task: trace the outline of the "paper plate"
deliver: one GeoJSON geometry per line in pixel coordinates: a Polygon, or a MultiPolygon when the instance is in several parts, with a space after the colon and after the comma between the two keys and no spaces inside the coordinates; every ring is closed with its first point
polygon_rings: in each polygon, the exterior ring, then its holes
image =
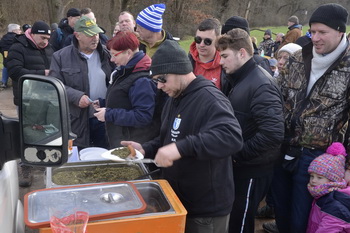
{"type": "Polygon", "coordinates": [[[108,151],[107,149],[98,147],[90,147],[88,148],[83,149],[79,152],[80,158],[80,160],[85,161],[92,161],[105,160],[109,160],[101,156],[104,153],[108,151]]]}
{"type": "MultiPolygon", "coordinates": [[[[119,148],[115,148],[105,152],[101,154],[102,157],[109,160],[118,161],[125,161],[125,159],[123,159],[111,153],[112,151],[124,148],[125,147],[117,147],[119,148]]],[[[139,151],[135,149],[136,153],[135,159],[133,160],[140,160],[144,158],[144,155],[139,151]]]]}

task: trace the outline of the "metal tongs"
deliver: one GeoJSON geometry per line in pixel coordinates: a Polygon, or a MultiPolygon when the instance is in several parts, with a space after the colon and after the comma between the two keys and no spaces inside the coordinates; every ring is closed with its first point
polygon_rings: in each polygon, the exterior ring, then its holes
{"type": "Polygon", "coordinates": [[[156,165],[157,167],[161,167],[154,161],[156,160],[145,158],[147,159],[141,159],[135,160],[134,158],[128,157],[124,160],[129,164],[136,163],[152,163],[156,165]]]}

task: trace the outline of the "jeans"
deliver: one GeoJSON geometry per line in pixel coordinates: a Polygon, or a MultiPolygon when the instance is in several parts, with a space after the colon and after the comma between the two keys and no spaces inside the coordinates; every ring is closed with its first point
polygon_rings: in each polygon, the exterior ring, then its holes
{"type": "Polygon", "coordinates": [[[185,233],[227,233],[228,231],[229,219],[230,214],[225,216],[215,217],[204,217],[188,218],[187,216],[186,222],[185,233]]]}
{"type": "Polygon", "coordinates": [[[109,147],[107,138],[106,133],[105,127],[105,123],[100,121],[95,117],[89,119],[90,133],[90,146],[93,147],[100,147],[108,149],[109,147]]]}
{"type": "Polygon", "coordinates": [[[6,67],[3,67],[2,72],[2,84],[7,85],[8,79],[8,72],[6,67]]]}
{"type": "Polygon", "coordinates": [[[309,214],[313,198],[308,191],[307,186],[310,177],[307,171],[309,166],[313,159],[324,153],[325,151],[303,148],[302,153],[299,159],[296,172],[292,173],[283,169],[281,165],[276,166],[271,188],[271,192],[273,199],[273,205],[274,203],[276,221],[279,232],[288,233],[301,233],[306,232],[309,214]]]}

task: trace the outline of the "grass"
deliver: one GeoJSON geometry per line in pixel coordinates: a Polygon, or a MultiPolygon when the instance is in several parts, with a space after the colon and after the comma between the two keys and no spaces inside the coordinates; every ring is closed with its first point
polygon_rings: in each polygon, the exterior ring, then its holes
{"type": "MultiPolygon", "coordinates": [[[[272,38],[275,39],[276,35],[276,34],[281,32],[285,34],[286,34],[288,30],[287,26],[281,26],[277,27],[271,26],[272,27],[253,28],[251,28],[250,34],[251,36],[256,38],[257,40],[257,46],[263,39],[264,33],[266,29],[270,29],[272,32],[272,38]]],[[[193,36],[186,36],[181,40],[179,42],[180,46],[187,52],[189,51],[189,47],[190,45],[193,41],[193,36]]],[[[302,35],[305,35],[306,31],[309,29],[309,25],[304,25],[303,28],[302,35]]],[[[350,26],[347,26],[347,30],[345,31],[349,32],[350,30],[350,26]]]]}

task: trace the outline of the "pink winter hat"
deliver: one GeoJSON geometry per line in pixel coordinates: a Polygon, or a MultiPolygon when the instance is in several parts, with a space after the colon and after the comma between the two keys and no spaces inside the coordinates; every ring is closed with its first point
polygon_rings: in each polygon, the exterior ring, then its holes
{"type": "Polygon", "coordinates": [[[328,147],[326,153],[319,156],[312,161],[308,169],[308,173],[312,173],[312,172],[325,177],[331,181],[336,182],[340,182],[344,179],[345,171],[345,156],[347,156],[346,151],[342,143],[335,142],[330,146],[328,147]]]}

